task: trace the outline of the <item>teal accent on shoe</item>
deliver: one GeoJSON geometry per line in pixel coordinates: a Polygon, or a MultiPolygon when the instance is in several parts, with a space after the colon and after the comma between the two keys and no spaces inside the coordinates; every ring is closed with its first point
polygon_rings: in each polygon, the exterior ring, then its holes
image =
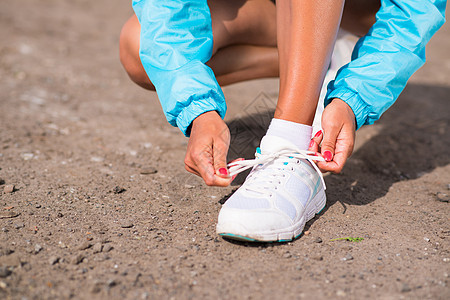
{"type": "Polygon", "coordinates": [[[301,232],[301,233],[294,237],[294,239],[295,239],[299,238],[302,234],[304,232],[301,232]]]}
{"type": "Polygon", "coordinates": [[[325,208],[326,204],[317,214],[317,215],[321,213],[325,208]]]}
{"type": "Polygon", "coordinates": [[[281,239],[279,240],[277,241],[279,242],[290,242],[294,239],[281,239]]]}
{"type": "Polygon", "coordinates": [[[229,237],[229,238],[241,240],[253,242],[258,242],[257,240],[250,238],[235,234],[227,233],[220,233],[222,234],[218,234],[225,237],[229,237]]]}
{"type": "Polygon", "coordinates": [[[284,165],[288,165],[288,162],[284,162],[284,165]]]}
{"type": "Polygon", "coordinates": [[[314,189],[313,194],[314,195],[316,195],[317,192],[321,182],[320,180],[317,180],[317,182],[314,189]]]}
{"type": "Polygon", "coordinates": [[[257,146],[256,151],[258,154],[261,154],[261,150],[259,146],[258,148],[257,146]]]}

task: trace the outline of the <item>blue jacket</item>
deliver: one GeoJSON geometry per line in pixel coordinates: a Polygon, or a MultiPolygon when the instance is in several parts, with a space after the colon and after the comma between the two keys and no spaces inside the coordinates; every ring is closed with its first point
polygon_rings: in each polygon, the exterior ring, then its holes
{"type": "MultiPolygon", "coordinates": [[[[213,45],[211,18],[210,11],[206,0],[133,0],[133,8],[141,24],[140,57],[145,70],[155,87],[164,112],[169,123],[180,128],[185,135],[189,136],[191,122],[202,113],[215,110],[223,118],[226,111],[226,105],[223,93],[212,71],[205,63],[211,58],[213,45]]],[[[355,114],[358,128],[366,124],[373,124],[395,101],[405,86],[407,81],[425,62],[425,46],[435,32],[444,24],[446,0],[381,0],[382,5],[376,16],[376,21],[366,36],[362,37],[356,45],[352,55],[352,61],[340,69],[335,80],[329,83],[325,106],[334,98],[340,98],[350,106],[355,114]]]]}

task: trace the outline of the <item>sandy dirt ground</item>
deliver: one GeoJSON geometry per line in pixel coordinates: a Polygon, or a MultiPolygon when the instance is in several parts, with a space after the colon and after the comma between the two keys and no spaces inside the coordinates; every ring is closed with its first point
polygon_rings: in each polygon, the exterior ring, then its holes
{"type": "MultiPolygon", "coordinates": [[[[119,29],[132,12],[131,1],[45,0],[34,1],[17,0],[0,2],[0,299],[256,299],[363,299],[450,299],[450,209],[449,205],[450,183],[450,100],[450,26],[444,26],[428,46],[428,63],[414,76],[397,102],[376,125],[361,129],[357,136],[357,147],[342,174],[326,176],[328,202],[323,212],[306,225],[307,233],[293,242],[276,244],[253,244],[228,241],[215,235],[215,225],[221,204],[236,187],[210,188],[184,171],[183,161],[187,140],[178,130],[167,124],[155,94],[140,89],[129,80],[118,60],[119,29]],[[346,237],[364,238],[359,242],[332,239],[346,237]]],[[[244,155],[250,159],[266,127],[277,96],[278,80],[270,79],[233,85],[224,89],[229,107],[227,118],[233,135],[230,158],[244,155]]]]}

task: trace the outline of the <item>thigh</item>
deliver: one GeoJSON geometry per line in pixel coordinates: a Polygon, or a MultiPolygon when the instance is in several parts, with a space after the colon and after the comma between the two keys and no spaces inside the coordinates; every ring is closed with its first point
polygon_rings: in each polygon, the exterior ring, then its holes
{"type": "Polygon", "coordinates": [[[381,5],[380,0],[346,0],[341,23],[341,27],[346,30],[358,36],[362,36],[365,35],[375,22],[375,16],[381,5]]]}
{"type": "Polygon", "coordinates": [[[274,3],[269,0],[209,0],[208,3],[211,13],[212,25],[214,41],[213,53],[220,49],[232,45],[241,44],[276,47],[276,9],[274,3]]]}

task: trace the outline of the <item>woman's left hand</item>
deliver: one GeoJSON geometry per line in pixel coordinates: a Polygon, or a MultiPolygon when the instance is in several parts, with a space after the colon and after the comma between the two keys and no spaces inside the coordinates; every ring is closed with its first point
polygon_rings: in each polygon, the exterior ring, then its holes
{"type": "Polygon", "coordinates": [[[325,172],[329,171],[335,173],[340,173],[345,165],[347,159],[352,153],[354,145],[356,124],[355,121],[355,116],[351,108],[343,101],[341,99],[335,98],[325,109],[322,116],[322,124],[323,132],[319,131],[312,139],[309,149],[310,151],[319,152],[325,158],[325,162],[318,162],[317,164],[321,171],[325,172]]]}

